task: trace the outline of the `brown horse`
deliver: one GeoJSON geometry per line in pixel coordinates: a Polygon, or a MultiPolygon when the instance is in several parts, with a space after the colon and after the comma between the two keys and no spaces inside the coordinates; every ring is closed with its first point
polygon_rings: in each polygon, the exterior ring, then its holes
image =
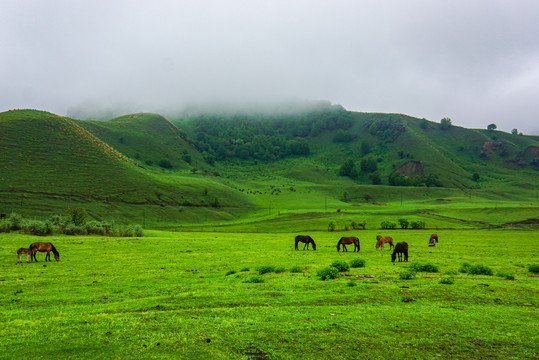
{"type": "Polygon", "coordinates": [[[316,245],[314,241],[310,236],[306,235],[297,235],[295,238],[295,250],[298,250],[298,243],[301,242],[305,243],[303,250],[305,250],[305,248],[309,249],[309,244],[312,244],[313,250],[316,250],[316,245]]]}
{"type": "Polygon", "coordinates": [[[429,243],[434,243],[434,240],[437,244],[438,242],[438,236],[437,234],[433,234],[430,236],[429,243]]]}
{"type": "Polygon", "coordinates": [[[20,247],[17,251],[18,259],[18,263],[21,263],[21,258],[23,254],[27,254],[27,263],[31,262],[30,261],[30,258],[32,253],[31,249],[21,248],[20,247]]]}
{"type": "Polygon", "coordinates": [[[348,244],[354,244],[354,252],[359,252],[360,250],[360,243],[358,238],[356,237],[340,237],[342,238],[338,241],[337,248],[338,253],[340,250],[340,245],[344,246],[343,247],[343,253],[344,251],[348,251],[345,245],[348,244]]]}
{"type": "Polygon", "coordinates": [[[384,243],[389,243],[390,247],[390,250],[395,247],[394,246],[392,237],[379,235],[378,234],[377,239],[376,247],[377,251],[380,247],[382,251],[383,249],[384,251],[384,243]]]}
{"type": "Polygon", "coordinates": [[[47,252],[46,256],[45,257],[45,261],[51,261],[50,258],[50,252],[52,251],[54,255],[55,260],[59,262],[59,253],[53,245],[52,243],[36,242],[38,243],[32,243],[29,248],[29,251],[30,249],[32,253],[31,255],[31,259],[37,261],[36,255],[35,255],[37,251],[42,252],[47,252]]]}

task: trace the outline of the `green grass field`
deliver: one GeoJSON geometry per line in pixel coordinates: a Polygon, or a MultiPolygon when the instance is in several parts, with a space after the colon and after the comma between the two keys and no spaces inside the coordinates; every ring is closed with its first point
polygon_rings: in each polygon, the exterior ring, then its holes
{"type": "Polygon", "coordinates": [[[294,233],[182,232],[146,231],[145,238],[130,238],[54,236],[45,238],[13,233],[0,235],[0,358],[125,359],[131,358],[232,359],[406,359],[532,359],[538,356],[537,316],[538,276],[528,271],[528,265],[537,264],[539,234],[530,230],[438,230],[440,242],[434,249],[427,246],[431,230],[375,230],[340,232],[310,232],[317,244],[317,251],[294,251],[294,233]],[[51,241],[60,252],[60,262],[44,263],[44,253],[37,254],[39,262],[17,264],[16,250],[36,241],[51,241]],[[410,244],[409,263],[391,263],[389,250],[375,251],[375,237],[379,232],[410,244]],[[336,260],[349,262],[358,258],[365,260],[365,267],[352,268],[333,280],[320,281],[316,272],[336,260]],[[359,253],[336,251],[336,242],[343,234],[360,237],[361,249],[359,253]],[[402,280],[399,274],[408,272],[412,263],[432,263],[440,269],[437,273],[418,272],[412,280],[402,280]],[[460,273],[459,268],[464,262],[489,266],[494,274],[490,276],[460,273]],[[269,264],[285,271],[260,275],[256,268],[269,264]],[[454,284],[440,284],[440,279],[454,279],[454,284]],[[514,276],[513,281],[499,275],[514,276]]]}

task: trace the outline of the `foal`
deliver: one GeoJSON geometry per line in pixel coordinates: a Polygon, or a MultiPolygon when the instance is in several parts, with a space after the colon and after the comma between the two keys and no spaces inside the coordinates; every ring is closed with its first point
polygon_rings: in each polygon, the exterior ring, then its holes
{"type": "Polygon", "coordinates": [[[30,257],[32,253],[31,249],[21,248],[20,247],[17,251],[18,257],[18,263],[22,263],[21,258],[23,254],[27,254],[27,263],[31,262],[30,261],[30,257]]]}

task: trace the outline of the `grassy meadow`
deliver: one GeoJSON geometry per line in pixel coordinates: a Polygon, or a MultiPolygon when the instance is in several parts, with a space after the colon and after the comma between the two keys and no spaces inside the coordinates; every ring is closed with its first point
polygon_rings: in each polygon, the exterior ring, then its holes
{"type": "Polygon", "coordinates": [[[440,241],[435,248],[426,246],[432,230],[378,230],[326,232],[310,232],[317,245],[317,251],[294,251],[294,232],[175,232],[147,230],[144,238],[119,238],[92,236],[52,236],[44,238],[16,233],[0,234],[0,358],[125,359],[131,358],[234,359],[322,359],[378,358],[407,359],[530,359],[538,357],[537,314],[537,277],[527,267],[537,263],[538,233],[533,231],[456,229],[437,231],[440,241]],[[52,242],[60,253],[60,262],[44,262],[44,253],[38,253],[38,262],[17,264],[16,249],[43,240],[52,242]],[[408,263],[391,263],[389,249],[375,251],[375,236],[380,233],[391,236],[397,241],[407,241],[410,247],[408,263]],[[358,258],[365,261],[365,267],[351,268],[332,280],[321,281],[316,273],[336,260],[349,263],[358,258]],[[360,253],[336,251],[336,242],[342,235],[359,236],[361,243],[360,253]],[[474,275],[459,272],[462,263],[490,267],[494,275],[474,275]],[[401,279],[401,274],[409,273],[414,264],[433,264],[439,272],[416,272],[412,279],[401,279]],[[278,272],[259,273],[272,267],[278,272]]]}

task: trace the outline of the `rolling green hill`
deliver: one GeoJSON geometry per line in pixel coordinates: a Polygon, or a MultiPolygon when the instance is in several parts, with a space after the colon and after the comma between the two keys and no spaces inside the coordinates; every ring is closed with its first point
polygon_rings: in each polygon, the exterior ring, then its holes
{"type": "Polygon", "coordinates": [[[1,138],[0,143],[0,211],[5,212],[15,211],[33,215],[50,215],[64,212],[70,207],[84,207],[89,209],[93,217],[100,219],[126,219],[158,223],[186,219],[197,221],[198,216],[216,219],[232,219],[231,213],[241,213],[241,207],[250,202],[241,194],[230,192],[228,188],[212,178],[194,174],[171,177],[160,176],[161,172],[149,171],[137,166],[135,162],[80,126],[80,122],[41,111],[29,110],[20,110],[0,113],[1,138]],[[204,193],[204,188],[211,188],[210,192],[204,193]],[[218,199],[218,207],[214,206],[215,199],[218,199]]]}
{"type": "MultiPolygon", "coordinates": [[[[467,218],[459,209],[468,208],[473,196],[477,208],[495,206],[528,209],[512,212],[511,222],[535,217],[528,210],[536,204],[539,138],[509,134],[498,131],[467,129],[455,126],[445,129],[438,123],[398,114],[356,113],[333,106],[311,112],[275,115],[210,115],[175,118],[172,122],[157,114],[131,114],[105,121],[81,121],[34,110],[17,110],[0,113],[0,212],[16,211],[31,216],[46,216],[64,212],[71,207],[86,207],[94,218],[127,220],[157,226],[194,223],[221,224],[271,220],[288,213],[331,213],[337,208],[360,214],[365,208],[354,207],[370,199],[375,202],[414,205],[405,211],[416,213],[429,213],[451,208],[456,217],[467,218]],[[347,172],[342,169],[347,162],[352,165],[347,172]]],[[[377,206],[368,208],[377,214],[384,211],[377,206]]],[[[501,224],[505,220],[501,217],[494,222],[501,224]]],[[[476,219],[483,217],[478,211],[476,219]]]]}

